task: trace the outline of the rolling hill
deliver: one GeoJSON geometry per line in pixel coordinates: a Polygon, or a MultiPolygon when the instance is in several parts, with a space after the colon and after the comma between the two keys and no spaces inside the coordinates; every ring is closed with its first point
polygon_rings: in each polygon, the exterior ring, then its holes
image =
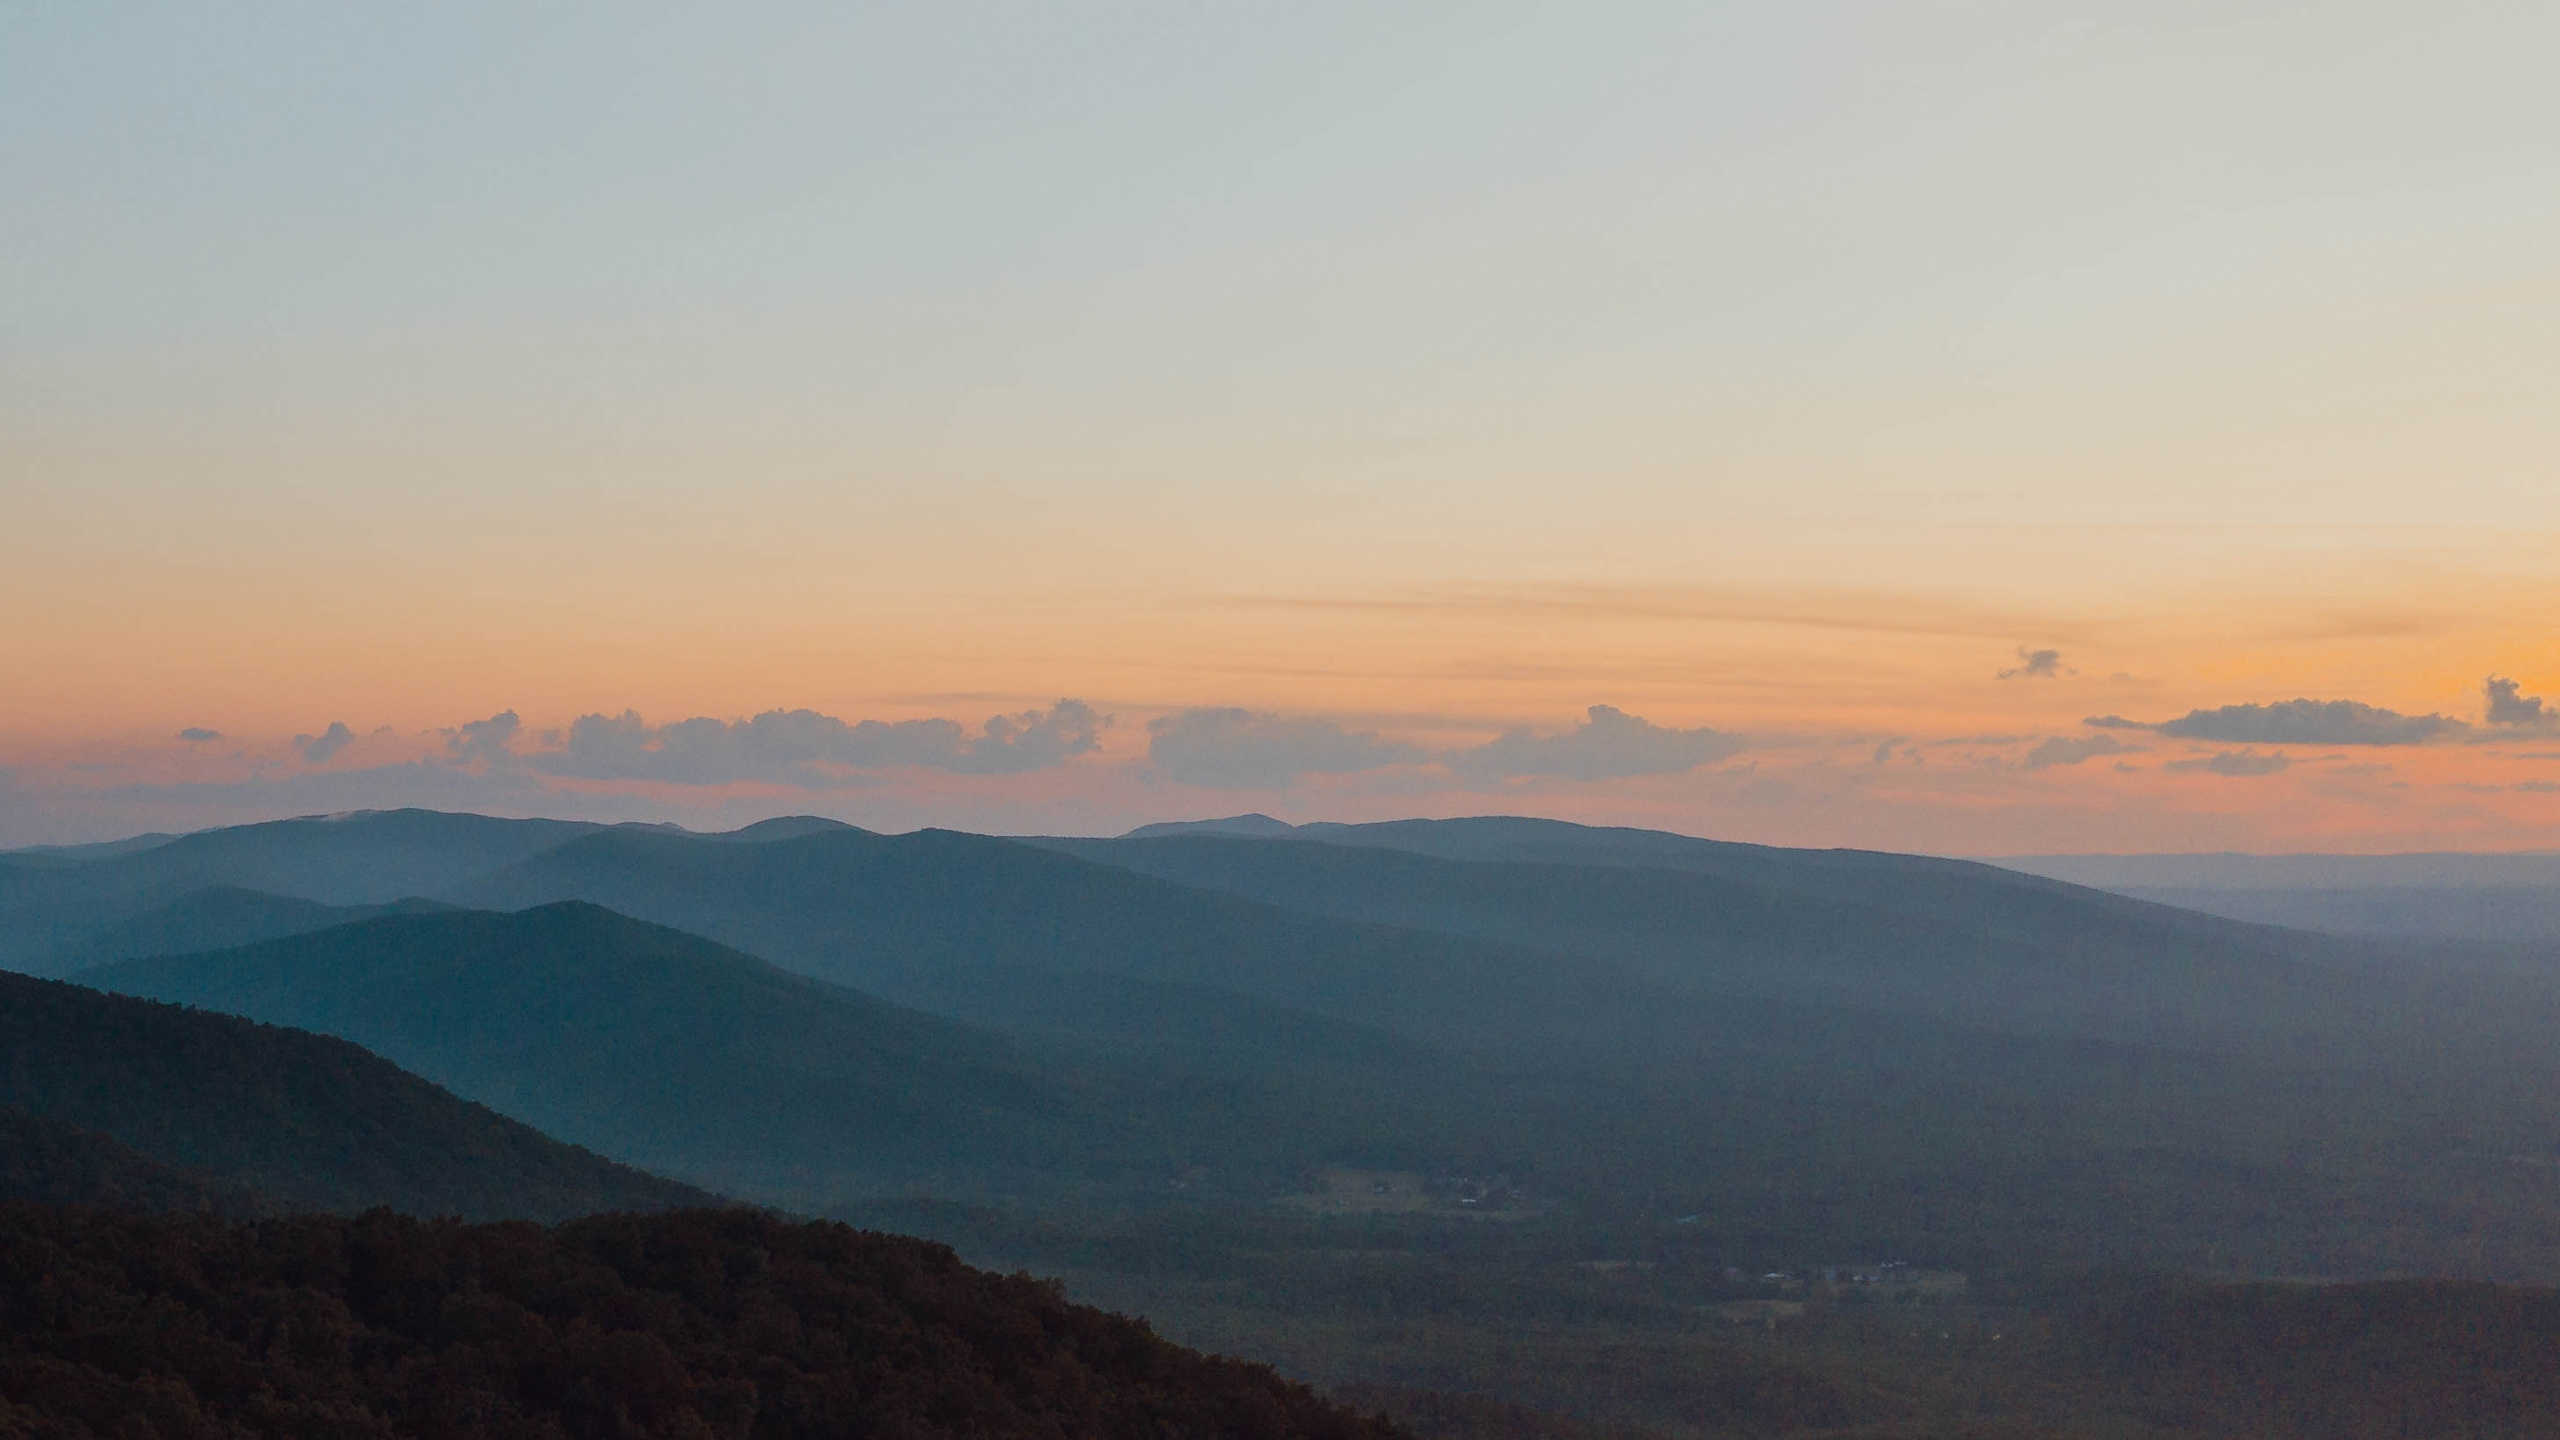
{"type": "Polygon", "coordinates": [[[381,905],[441,890],[602,827],[578,822],[504,819],[415,809],[288,820],[199,832],[136,851],[115,851],[92,856],[16,856],[0,866],[0,968],[59,975],[58,963],[80,964],[92,954],[85,946],[110,931],[209,889],[230,888],[337,906],[381,905]]]}
{"type": "MultiPolygon", "coordinates": [[[[447,894],[456,903],[510,910],[575,898],[718,940],[787,968],[939,1013],[979,1016],[1012,1003],[1023,972],[1147,982],[1133,996],[1179,986],[1200,1006],[1239,996],[1239,1032],[1275,1005],[1432,1044],[1475,1046],[1575,1043],[1618,1050],[1695,1008],[1670,989],[1607,964],[1516,950],[1468,938],[1367,925],[1291,912],[1006,840],[934,830],[894,837],[844,830],[745,847],[692,837],[621,830],[581,838],[447,894]]],[[[1102,1030],[1144,1036],[1160,1022],[1154,1003],[1093,1023],[1102,1030]]]]}
{"type": "Polygon", "coordinates": [[[607,1209],[655,1209],[707,1201],[706,1194],[616,1165],[451,1094],[343,1040],[18,975],[0,974],[0,1103],[54,1123],[100,1134],[149,1160],[261,1192],[283,1206],[348,1211],[384,1204],[419,1214],[555,1218],[607,1209]]]}
{"type": "Polygon", "coordinates": [[[388,915],[426,913],[450,907],[414,897],[381,905],[333,905],[230,886],[216,886],[194,892],[171,904],[121,922],[50,954],[29,970],[62,977],[126,959],[229,948],[388,915]]]}
{"type": "Polygon", "coordinates": [[[576,901],[507,914],[474,911],[384,918],[220,953],[128,961],[83,975],[88,984],[343,1036],[537,1128],[660,1172],[795,1203],[929,1186],[972,1196],[1037,1184],[1071,1188],[1073,1177],[1163,1175],[1253,1154],[1268,1127],[1255,1090],[1106,1066],[1053,1045],[995,1034],[794,974],[714,943],[576,901]]]}
{"type": "Polygon", "coordinates": [[[1510,859],[1452,859],[1420,849],[1314,840],[1181,835],[1108,841],[1041,841],[1068,854],[1294,911],[1474,938],[1619,966],[1693,993],[1764,996],[1920,1015],[1979,1028],[2122,1037],[2134,1032],[2190,1038],[2235,1030],[2250,1043],[2312,1027],[2351,1024],[2397,1008],[2401,998],[2383,973],[2357,955],[2283,935],[1974,867],[1896,857],[1768,852],[1716,867],[1510,859]]]}

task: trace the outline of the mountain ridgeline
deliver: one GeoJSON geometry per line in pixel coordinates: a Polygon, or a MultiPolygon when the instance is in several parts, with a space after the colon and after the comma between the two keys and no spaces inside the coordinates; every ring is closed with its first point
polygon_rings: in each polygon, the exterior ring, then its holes
{"type": "MultiPolygon", "coordinates": [[[[436,893],[600,827],[576,822],[495,819],[476,815],[406,810],[299,819],[200,832],[137,850],[0,856],[0,968],[57,976],[109,957],[117,930],[207,890],[232,889],[332,906],[379,906],[436,893]]],[[[253,936],[239,933],[211,943],[238,943],[253,936]]]]}

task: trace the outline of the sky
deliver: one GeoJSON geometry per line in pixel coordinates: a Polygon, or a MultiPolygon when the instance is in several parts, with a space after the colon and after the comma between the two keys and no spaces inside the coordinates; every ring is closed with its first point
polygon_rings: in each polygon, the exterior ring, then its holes
{"type": "Polygon", "coordinates": [[[0,846],[401,804],[716,825],[807,811],[878,827],[1105,833],[1148,821],[1260,811],[1295,820],[1518,812],[1752,840],[1952,853],[2560,849],[2560,9],[2542,3],[1258,4],[1132,2],[869,6],[0,6],[0,846]]]}

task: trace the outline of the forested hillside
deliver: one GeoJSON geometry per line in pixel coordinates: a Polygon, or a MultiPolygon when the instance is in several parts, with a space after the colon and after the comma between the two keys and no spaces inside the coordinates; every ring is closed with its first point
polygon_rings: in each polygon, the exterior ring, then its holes
{"type": "Polygon", "coordinates": [[[897,1436],[933,1440],[1197,1437],[1201,1440],[1388,1440],[1395,1430],[1335,1406],[1257,1366],[1184,1352],[1129,1320],[1065,1303],[1050,1285],[971,1270],[939,1245],[734,1211],[605,1217],[561,1226],[431,1224],[378,1211],[353,1220],[313,1216],[238,1228],[204,1217],[152,1218],[19,1207],[0,1211],[0,1435],[474,1434],[501,1437],[897,1436]]]}
{"type": "Polygon", "coordinates": [[[107,1135],[10,1107],[0,1107],[0,1202],[106,1206],[147,1212],[206,1211],[242,1218],[275,1211],[278,1205],[246,1188],[149,1158],[107,1135]]]}

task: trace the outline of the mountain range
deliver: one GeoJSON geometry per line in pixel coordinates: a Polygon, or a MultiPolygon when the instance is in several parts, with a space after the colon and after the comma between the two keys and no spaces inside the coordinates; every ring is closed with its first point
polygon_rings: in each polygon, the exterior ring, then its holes
{"type": "MultiPolygon", "coordinates": [[[[1898,1320],[1819,1276],[1856,1257],[1902,1257],[1970,1289],[1906,1288],[1896,1300],[1985,1345],[2031,1315],[2048,1338],[1960,1383],[2005,1386],[2001,1414],[2059,1416],[2035,1386],[2104,1395],[2120,1416],[2169,1406],[2290,1433],[2223,1391],[2244,1347],[2189,1351],[2151,1380],[2074,1355],[2161,1346],[2179,1326],[2331,1325],[2251,1291],[2135,1287],[2122,1306],[2089,1312],[2070,1278],[2145,1266],[2244,1274],[2560,1278],[2560,1158],[2549,1122],[2560,992],[2531,957],[2240,923],[1989,865],[1862,852],[1794,851],[1512,818],[1291,827],[1250,817],[1108,839],[876,833],[802,816],[724,834],[394,811],[0,857],[0,953],[29,975],[0,975],[0,1195],[251,1218],[367,1208],[537,1219],[740,1200],[935,1235],[999,1265],[1033,1265],[1203,1343],[1286,1359],[1295,1372],[1364,1390],[1434,1433],[1586,1435],[1585,1421],[1695,1435],[1900,1424],[1951,1412],[1954,1380],[1884,1341],[1898,1320]],[[1700,1316],[1834,1315],[1775,1350],[1696,1332],[1700,1316]],[[1535,1383],[1467,1336],[1541,1325],[1535,1383]]],[[[2519,1291],[2428,1291],[2518,1345],[2544,1322],[2519,1291]]]]}

